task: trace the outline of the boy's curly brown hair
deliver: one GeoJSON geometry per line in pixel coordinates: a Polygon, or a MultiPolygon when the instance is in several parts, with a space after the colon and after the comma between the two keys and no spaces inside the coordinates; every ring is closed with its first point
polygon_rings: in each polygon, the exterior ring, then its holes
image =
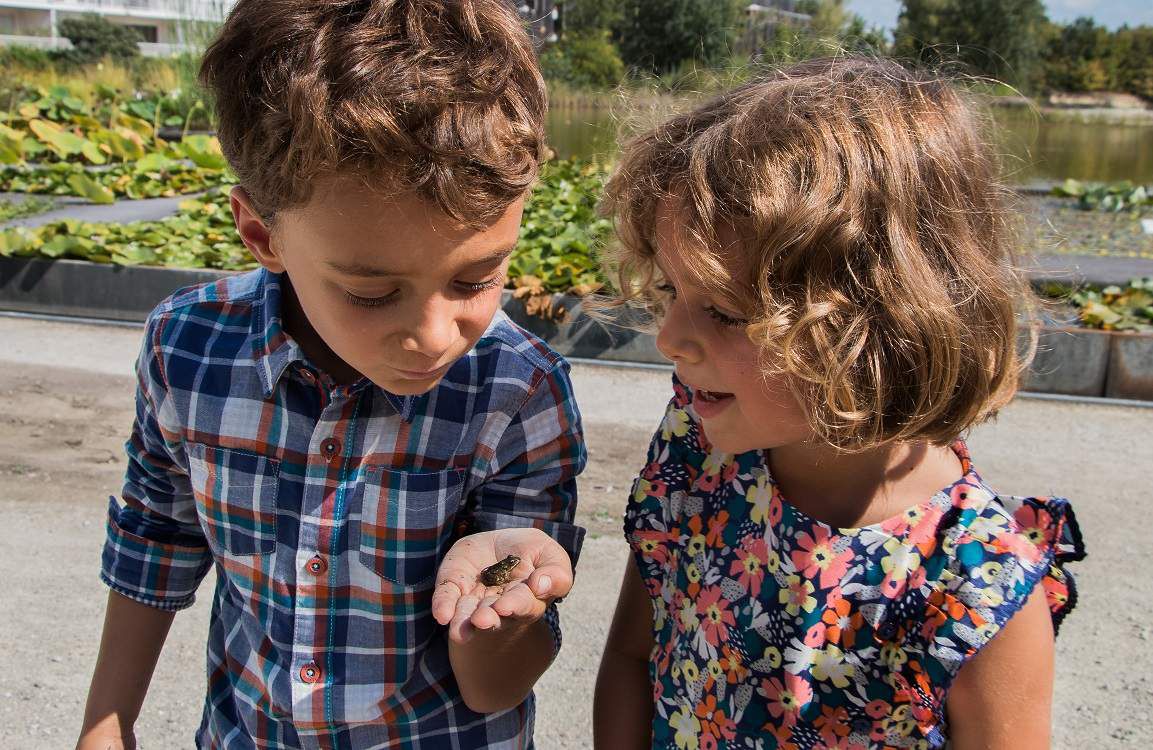
{"type": "Polygon", "coordinates": [[[616,304],[659,300],[654,227],[661,205],[676,205],[684,264],[702,287],[751,319],[747,334],[761,347],[766,374],[785,376],[818,437],[844,450],[861,450],[894,441],[921,439],[944,445],[992,414],[1013,397],[1027,355],[1018,348],[1018,312],[1031,308],[1028,287],[1016,270],[1006,200],[997,158],[983,140],[980,113],[952,81],[880,59],[843,58],[808,61],[752,81],[628,141],[601,205],[614,218],[620,243],[608,253],[607,268],[619,288],[616,304]],[[717,232],[726,226],[737,229],[743,258],[727,264],[717,232]]]}
{"type": "Polygon", "coordinates": [[[271,222],[279,210],[305,204],[317,179],[342,174],[356,175],[370,188],[386,191],[414,191],[463,223],[479,227],[491,222],[528,189],[536,177],[544,146],[545,89],[530,38],[506,0],[239,0],[203,59],[200,81],[215,97],[219,136],[225,154],[261,216],[271,222]]]}

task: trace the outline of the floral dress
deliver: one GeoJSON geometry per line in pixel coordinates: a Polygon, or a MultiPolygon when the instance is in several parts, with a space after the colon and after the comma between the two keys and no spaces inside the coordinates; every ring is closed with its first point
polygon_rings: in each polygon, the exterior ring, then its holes
{"type": "Polygon", "coordinates": [[[647,467],[635,483],[626,514],[625,530],[653,606],[655,645],[649,668],[654,690],[653,747],[701,750],[716,748],[940,748],[947,742],[945,698],[957,671],[1020,609],[1038,582],[1043,582],[1055,627],[1074,604],[1073,580],[1061,566],[1084,555],[1075,517],[1064,499],[999,497],[977,475],[962,442],[953,446],[963,464],[964,476],[925,502],[877,525],[839,530],[808,517],[784,500],[768,471],[765,453],[723,454],[710,449],[691,406],[691,393],[676,381],[675,397],[651,446],[647,467]]]}

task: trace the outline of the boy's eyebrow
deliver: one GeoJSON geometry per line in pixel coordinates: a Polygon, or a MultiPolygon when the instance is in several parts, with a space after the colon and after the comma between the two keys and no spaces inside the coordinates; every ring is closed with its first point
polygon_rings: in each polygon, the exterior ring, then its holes
{"type": "MultiPolygon", "coordinates": [[[[406,275],[389,269],[361,263],[343,263],[336,261],[329,260],[325,262],[327,266],[343,275],[377,278],[382,277],[401,276],[406,275]]],[[[514,251],[515,245],[495,251],[487,256],[467,264],[469,268],[491,265],[502,262],[514,251]]]]}

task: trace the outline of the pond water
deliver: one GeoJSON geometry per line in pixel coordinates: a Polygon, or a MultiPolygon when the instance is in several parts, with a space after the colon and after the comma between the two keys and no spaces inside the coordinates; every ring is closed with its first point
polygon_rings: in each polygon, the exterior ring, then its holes
{"type": "MultiPolygon", "coordinates": [[[[1153,184],[1153,125],[1120,125],[1059,121],[1016,108],[999,108],[993,112],[998,126],[998,147],[1004,156],[1010,181],[1018,184],[1037,181],[1056,182],[1069,178],[1091,181],[1131,180],[1138,183],[1153,184]]],[[[549,133],[551,145],[560,157],[602,158],[611,155],[616,147],[616,124],[609,110],[592,108],[569,109],[559,108],[549,112],[549,133]]]]}

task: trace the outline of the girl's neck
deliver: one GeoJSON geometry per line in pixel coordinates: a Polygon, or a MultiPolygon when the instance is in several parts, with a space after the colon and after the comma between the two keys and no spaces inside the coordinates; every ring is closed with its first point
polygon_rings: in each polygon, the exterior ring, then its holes
{"type": "Polygon", "coordinates": [[[920,442],[884,446],[860,453],[845,454],[823,444],[806,442],[775,448],[768,454],[771,472],[785,499],[809,517],[838,528],[854,528],[876,524],[924,502],[937,492],[958,480],[963,474],[962,464],[951,448],[920,442]]]}

